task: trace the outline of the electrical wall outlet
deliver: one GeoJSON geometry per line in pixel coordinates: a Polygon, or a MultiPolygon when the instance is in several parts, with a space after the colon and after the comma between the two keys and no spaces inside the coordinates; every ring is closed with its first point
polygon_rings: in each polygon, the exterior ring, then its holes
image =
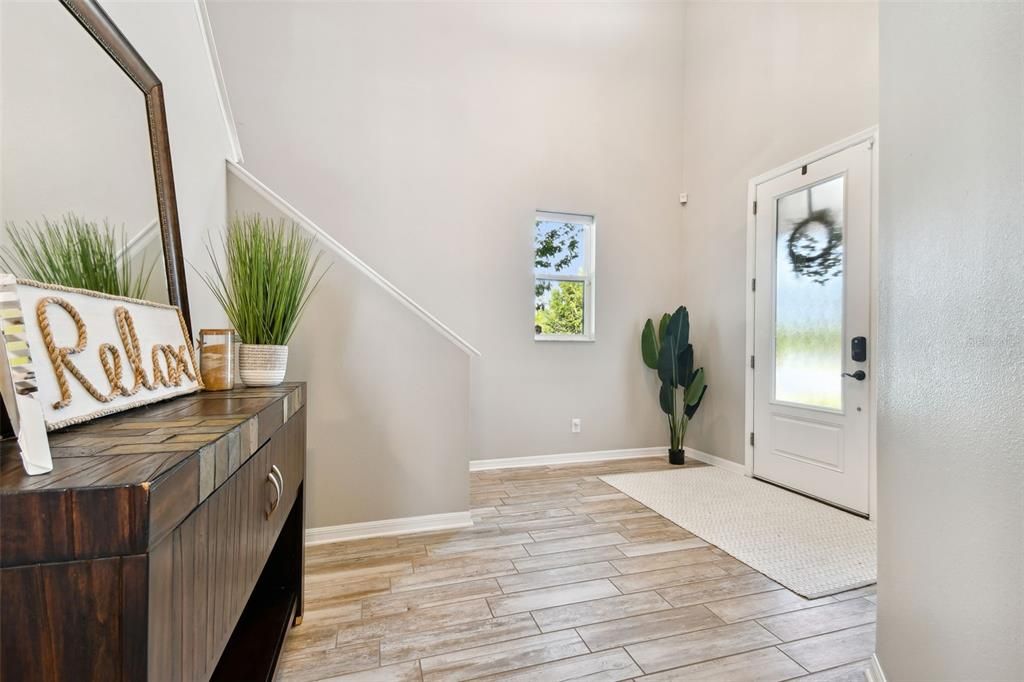
{"type": "Polygon", "coordinates": [[[581,418],[572,418],[571,423],[571,433],[580,433],[582,428],[581,423],[581,418]]]}

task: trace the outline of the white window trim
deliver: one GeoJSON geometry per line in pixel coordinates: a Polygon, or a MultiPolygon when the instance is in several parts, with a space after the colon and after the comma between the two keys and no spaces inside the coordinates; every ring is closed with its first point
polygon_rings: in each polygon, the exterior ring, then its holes
{"type": "Polygon", "coordinates": [[[535,219],[554,222],[566,222],[587,226],[586,239],[586,275],[551,274],[549,278],[534,272],[534,279],[547,279],[555,281],[579,281],[584,283],[584,333],[579,335],[559,334],[534,334],[534,342],[578,342],[588,343],[596,341],[596,229],[596,217],[591,215],[537,210],[535,214],[535,219]]]}

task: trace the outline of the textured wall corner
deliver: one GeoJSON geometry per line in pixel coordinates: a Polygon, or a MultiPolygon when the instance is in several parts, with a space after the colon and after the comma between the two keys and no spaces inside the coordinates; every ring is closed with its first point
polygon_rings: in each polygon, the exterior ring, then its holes
{"type": "Polygon", "coordinates": [[[1024,5],[1017,3],[883,3],[881,9],[880,316],[878,461],[879,515],[878,657],[889,680],[1015,680],[1024,678],[1024,420],[1024,269],[1024,5]]]}

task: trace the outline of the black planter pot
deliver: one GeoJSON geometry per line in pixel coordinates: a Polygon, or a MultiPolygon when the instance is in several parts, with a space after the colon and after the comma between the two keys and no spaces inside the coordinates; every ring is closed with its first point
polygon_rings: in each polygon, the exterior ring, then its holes
{"type": "Polygon", "coordinates": [[[669,463],[675,465],[685,465],[685,450],[683,449],[673,450],[675,449],[669,449],[669,463]]]}

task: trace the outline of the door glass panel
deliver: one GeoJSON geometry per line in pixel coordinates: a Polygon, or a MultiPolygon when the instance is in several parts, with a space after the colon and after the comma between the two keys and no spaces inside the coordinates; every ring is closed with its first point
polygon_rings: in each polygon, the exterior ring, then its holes
{"type": "Polygon", "coordinates": [[[842,410],[843,323],[843,251],[844,177],[840,176],[778,198],[777,203],[774,397],[776,401],[837,410],[842,410]]]}

